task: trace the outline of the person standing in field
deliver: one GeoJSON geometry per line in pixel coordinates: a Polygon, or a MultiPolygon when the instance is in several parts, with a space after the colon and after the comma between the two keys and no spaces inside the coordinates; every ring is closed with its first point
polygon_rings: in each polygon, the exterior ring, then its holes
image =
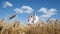
{"type": "Polygon", "coordinates": [[[33,18],[33,17],[30,13],[28,20],[28,24],[32,24],[33,18]]]}
{"type": "Polygon", "coordinates": [[[36,14],[35,12],[33,18],[33,23],[37,23],[39,20],[37,15],[36,14]]]}

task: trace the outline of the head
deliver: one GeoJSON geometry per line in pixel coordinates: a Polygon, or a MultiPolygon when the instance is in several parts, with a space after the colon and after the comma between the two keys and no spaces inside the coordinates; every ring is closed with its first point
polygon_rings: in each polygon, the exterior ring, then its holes
{"type": "Polygon", "coordinates": [[[32,18],[32,15],[30,13],[29,17],[32,18]]]}
{"type": "Polygon", "coordinates": [[[36,12],[34,12],[34,16],[36,16],[36,12]]]}

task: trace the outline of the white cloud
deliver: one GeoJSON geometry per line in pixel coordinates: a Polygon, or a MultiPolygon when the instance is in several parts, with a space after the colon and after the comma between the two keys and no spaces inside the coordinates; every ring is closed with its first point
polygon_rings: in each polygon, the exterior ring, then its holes
{"type": "Polygon", "coordinates": [[[27,13],[31,13],[35,10],[33,9],[29,6],[23,6],[19,8],[15,8],[14,11],[16,11],[18,13],[23,13],[23,12],[27,13]]]}
{"type": "Polygon", "coordinates": [[[10,7],[14,6],[13,5],[13,4],[9,2],[5,2],[3,5],[3,8],[10,7]]]}
{"type": "Polygon", "coordinates": [[[17,8],[13,10],[17,12],[15,13],[23,13],[23,10],[22,10],[18,8],[17,8]]]}
{"type": "Polygon", "coordinates": [[[47,13],[47,8],[42,8],[38,10],[40,12],[47,13]]]}
{"type": "Polygon", "coordinates": [[[56,13],[57,10],[52,8],[47,10],[47,8],[42,8],[37,11],[45,13],[38,18],[45,20],[43,19],[48,18],[49,18],[58,13],[56,13]]]}

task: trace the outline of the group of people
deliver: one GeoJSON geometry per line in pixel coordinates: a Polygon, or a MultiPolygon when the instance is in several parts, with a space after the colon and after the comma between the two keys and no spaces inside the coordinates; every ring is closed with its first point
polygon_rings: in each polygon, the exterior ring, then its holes
{"type": "Polygon", "coordinates": [[[37,23],[39,21],[38,16],[36,14],[35,12],[33,16],[30,14],[28,19],[28,23],[26,24],[30,24],[37,23]]]}

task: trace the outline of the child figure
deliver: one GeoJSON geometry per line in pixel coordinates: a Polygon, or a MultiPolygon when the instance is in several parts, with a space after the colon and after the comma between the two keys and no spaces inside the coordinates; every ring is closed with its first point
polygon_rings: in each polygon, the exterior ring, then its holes
{"type": "Polygon", "coordinates": [[[31,14],[30,13],[28,20],[28,24],[32,24],[33,18],[31,14]]]}

